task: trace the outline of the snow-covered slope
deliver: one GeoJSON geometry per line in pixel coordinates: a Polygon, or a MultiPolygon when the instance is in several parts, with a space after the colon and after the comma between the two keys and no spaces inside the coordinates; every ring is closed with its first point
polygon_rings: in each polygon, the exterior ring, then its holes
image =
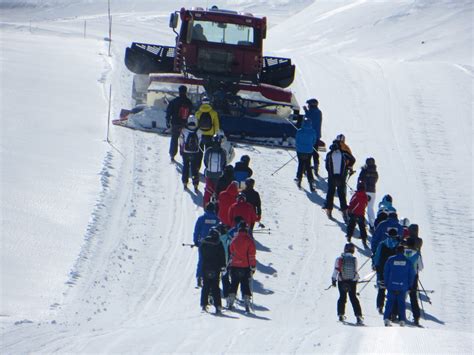
{"type": "MultiPolygon", "coordinates": [[[[473,74],[472,1],[414,1],[392,2],[364,1],[217,1],[218,5],[268,16],[272,27],[267,36],[266,53],[293,57],[299,71],[293,88],[300,102],[316,96],[324,113],[323,139],[327,142],[344,132],[360,166],[369,155],[376,159],[380,174],[378,197],[390,192],[400,215],[420,225],[426,269],[421,276],[424,287],[435,290],[431,305],[424,302],[424,329],[385,328],[375,308],[375,290],[371,284],[362,292],[361,301],[367,328],[346,327],[336,322],[336,290],[323,291],[329,285],[333,264],[345,242],[342,218],[336,223],[328,220],[321,211],[326,183],[321,179],[317,194],[298,191],[292,181],[296,168],[293,162],[272,176],[273,172],[291,158],[287,151],[240,146],[235,155],[249,154],[264,205],[263,222],[272,229],[272,235],[258,234],[258,266],[254,284],[256,315],[250,318],[234,312],[220,319],[199,312],[199,290],[194,289],[196,250],[181,246],[191,241],[194,221],[201,213],[200,196],[182,191],[178,171],[167,160],[168,138],[112,127],[110,136],[113,146],[105,144],[108,85],[113,85],[112,114],[129,105],[131,75],[123,66],[124,48],[131,42],[172,43],[173,37],[167,26],[169,12],[181,6],[173,1],[114,1],[112,57],[107,57],[106,5],[93,1],[27,1],[25,7],[11,7],[12,1],[2,1],[1,70],[1,192],[1,353],[47,352],[73,353],[252,352],[332,353],[355,352],[473,353],[472,317],[472,130],[473,74]],[[87,39],[83,39],[83,22],[87,20],[87,39]]],[[[365,261],[364,251],[358,247],[359,263],[365,261]]],[[[345,313],[351,318],[353,313],[348,303],[345,313]]],[[[369,274],[369,262],[360,273],[369,274]]]]}

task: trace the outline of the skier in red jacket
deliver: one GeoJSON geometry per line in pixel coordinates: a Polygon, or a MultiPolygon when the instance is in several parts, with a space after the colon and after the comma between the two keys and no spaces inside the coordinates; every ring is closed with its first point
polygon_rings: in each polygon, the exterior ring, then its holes
{"type": "Polygon", "coordinates": [[[358,183],[357,190],[352,197],[348,207],[349,220],[348,224],[347,233],[347,239],[350,243],[355,228],[356,222],[358,225],[360,230],[360,234],[364,247],[367,247],[367,236],[365,220],[365,214],[366,208],[368,204],[368,197],[365,191],[365,183],[358,183]]]}
{"type": "Polygon", "coordinates": [[[247,230],[247,226],[245,222],[240,222],[238,229],[238,233],[232,241],[229,247],[230,261],[229,267],[230,265],[231,284],[229,292],[229,296],[227,302],[228,308],[232,310],[239,284],[241,285],[246,311],[250,312],[250,301],[251,297],[250,280],[256,268],[256,248],[254,240],[250,236],[247,230]]]}
{"type": "Polygon", "coordinates": [[[229,227],[233,225],[233,219],[229,219],[229,211],[231,206],[235,203],[237,195],[239,194],[238,188],[238,184],[236,181],[232,181],[226,189],[219,194],[218,201],[219,207],[218,216],[220,221],[224,224],[229,227]]]}
{"type": "Polygon", "coordinates": [[[236,202],[229,208],[228,220],[232,222],[232,227],[235,226],[234,220],[236,216],[241,216],[246,223],[250,230],[250,233],[253,229],[254,225],[258,219],[255,208],[252,204],[246,201],[246,196],[242,192],[237,195],[236,202]]]}

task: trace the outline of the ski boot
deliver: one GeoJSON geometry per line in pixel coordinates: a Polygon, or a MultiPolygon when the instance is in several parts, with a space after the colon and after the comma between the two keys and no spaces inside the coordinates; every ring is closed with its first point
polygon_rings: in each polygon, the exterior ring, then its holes
{"type": "Polygon", "coordinates": [[[360,326],[364,325],[363,321],[363,317],[362,316],[358,316],[356,317],[357,321],[356,324],[360,326]]]}
{"type": "Polygon", "coordinates": [[[216,315],[221,315],[222,313],[222,308],[221,306],[217,306],[215,312],[216,315]]]}
{"type": "Polygon", "coordinates": [[[249,295],[245,295],[244,297],[245,311],[245,312],[249,313],[250,311],[250,297],[249,295]]]}
{"type": "Polygon", "coordinates": [[[227,301],[226,307],[227,305],[227,309],[232,310],[234,306],[234,303],[236,295],[234,294],[229,294],[229,296],[227,298],[226,303],[227,301]]]}
{"type": "Polygon", "coordinates": [[[202,277],[198,277],[196,278],[197,280],[197,288],[202,288],[203,284],[203,280],[202,277]]]}
{"type": "Polygon", "coordinates": [[[202,306],[201,308],[203,312],[207,312],[208,310],[207,311],[207,306],[205,305],[206,306],[202,306]]]}
{"type": "Polygon", "coordinates": [[[346,318],[344,315],[338,315],[338,319],[340,322],[344,322],[346,318]]]}
{"type": "Polygon", "coordinates": [[[391,326],[391,324],[390,319],[384,319],[384,325],[387,327],[391,326]]]}
{"type": "Polygon", "coordinates": [[[420,318],[415,318],[414,321],[414,325],[418,327],[420,326],[419,319],[420,318]]]}
{"type": "Polygon", "coordinates": [[[294,179],[294,180],[298,188],[301,189],[301,180],[297,178],[294,179]]]}
{"type": "Polygon", "coordinates": [[[401,320],[399,323],[400,327],[404,327],[405,325],[405,321],[401,320]]]}
{"type": "Polygon", "coordinates": [[[171,163],[175,163],[176,162],[174,156],[170,156],[170,161],[171,163]]]}

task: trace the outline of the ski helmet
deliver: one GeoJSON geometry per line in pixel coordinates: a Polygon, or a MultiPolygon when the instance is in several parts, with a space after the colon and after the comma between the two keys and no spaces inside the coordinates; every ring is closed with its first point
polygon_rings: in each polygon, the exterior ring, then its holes
{"type": "Polygon", "coordinates": [[[310,106],[317,106],[319,103],[317,99],[313,98],[309,99],[305,102],[310,106]]]}
{"type": "Polygon", "coordinates": [[[345,138],[344,134],[339,134],[338,136],[337,134],[336,140],[339,142],[345,142],[345,138]]]}
{"type": "Polygon", "coordinates": [[[239,202],[244,202],[246,201],[246,197],[244,193],[241,192],[237,195],[236,200],[239,202]]]}
{"type": "Polygon", "coordinates": [[[410,222],[408,218],[404,218],[400,220],[400,224],[404,227],[408,227],[410,224],[410,222]]]}
{"type": "Polygon", "coordinates": [[[369,166],[374,166],[375,164],[375,159],[371,157],[370,157],[366,159],[366,165],[369,166]]]}
{"type": "Polygon", "coordinates": [[[240,161],[245,164],[248,165],[250,162],[250,157],[247,155],[243,155],[242,157],[241,155],[240,161]]]}
{"type": "Polygon", "coordinates": [[[180,85],[182,86],[179,86],[178,90],[179,94],[186,94],[187,92],[187,87],[184,85],[180,85]]]}
{"type": "Polygon", "coordinates": [[[220,145],[222,140],[222,137],[220,135],[216,134],[212,137],[212,143],[213,141],[214,145],[220,145]]]}
{"type": "Polygon", "coordinates": [[[218,238],[220,237],[220,233],[218,229],[216,228],[218,227],[212,227],[209,232],[209,236],[212,238],[218,238]]]}
{"type": "Polygon", "coordinates": [[[255,180],[252,178],[247,178],[245,181],[245,185],[250,188],[253,188],[255,184],[255,180]]]}
{"type": "Polygon", "coordinates": [[[355,245],[352,243],[349,243],[345,244],[344,248],[344,252],[347,253],[352,253],[352,255],[355,251],[355,245]]]}
{"type": "Polygon", "coordinates": [[[387,194],[383,197],[383,201],[386,201],[392,203],[393,201],[392,196],[388,194],[387,194]]]}
{"type": "Polygon", "coordinates": [[[197,127],[197,120],[194,115],[190,115],[187,121],[187,125],[188,127],[193,128],[197,127]]]}

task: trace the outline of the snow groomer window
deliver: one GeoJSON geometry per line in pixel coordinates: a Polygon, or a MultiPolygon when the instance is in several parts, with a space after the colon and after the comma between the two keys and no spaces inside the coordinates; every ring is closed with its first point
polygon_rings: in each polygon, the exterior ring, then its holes
{"type": "Polygon", "coordinates": [[[235,45],[254,45],[254,28],[249,26],[226,23],[221,23],[205,21],[194,21],[192,31],[192,41],[196,40],[235,45]]]}

